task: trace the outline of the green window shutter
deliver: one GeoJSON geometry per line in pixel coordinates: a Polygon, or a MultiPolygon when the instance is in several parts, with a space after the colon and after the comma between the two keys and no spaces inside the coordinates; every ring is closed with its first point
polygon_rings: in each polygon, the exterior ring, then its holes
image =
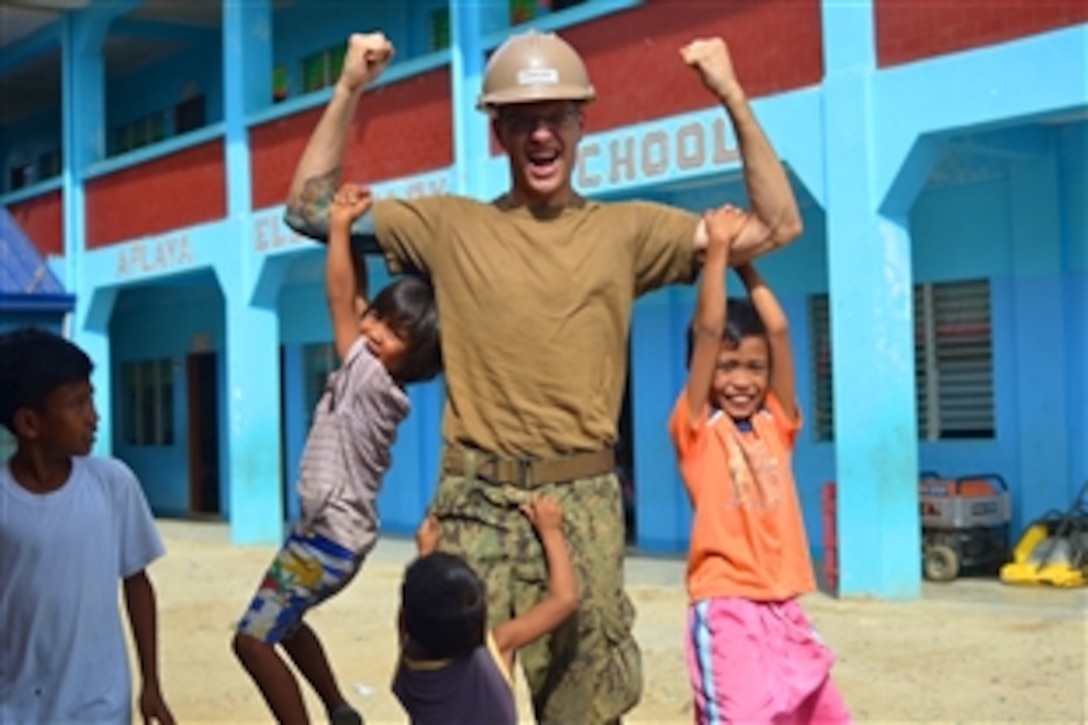
{"type": "Polygon", "coordinates": [[[451,28],[449,11],[448,7],[443,7],[432,12],[430,18],[431,39],[430,48],[433,51],[441,50],[449,47],[451,42],[451,28]]]}
{"type": "Polygon", "coordinates": [[[302,61],[302,80],[303,92],[311,92],[319,89],[324,86],[325,67],[325,57],[324,52],[306,57],[302,61]]]}

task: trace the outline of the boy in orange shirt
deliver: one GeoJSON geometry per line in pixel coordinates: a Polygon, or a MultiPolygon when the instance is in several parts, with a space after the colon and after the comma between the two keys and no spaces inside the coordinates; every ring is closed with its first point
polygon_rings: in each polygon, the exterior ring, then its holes
{"type": "Polygon", "coordinates": [[[746,221],[745,214],[729,206],[706,214],[710,241],[689,341],[689,380],[670,417],[669,429],[677,451],[680,470],[694,508],[687,579],[690,601],[687,653],[698,723],[834,723],[849,722],[850,716],[829,674],[835,657],[816,634],[796,599],[816,588],[799,502],[791,469],[791,452],[802,421],[795,402],[795,376],[786,316],[769,288],[750,264],[736,268],[748,291],[749,300],[726,300],[725,282],[730,244],[746,221]]]}

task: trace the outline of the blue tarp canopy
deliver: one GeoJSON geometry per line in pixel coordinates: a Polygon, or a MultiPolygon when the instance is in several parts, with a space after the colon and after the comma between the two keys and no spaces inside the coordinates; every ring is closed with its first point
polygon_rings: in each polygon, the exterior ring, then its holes
{"type": "Polygon", "coordinates": [[[50,270],[45,260],[36,247],[17,224],[5,207],[0,207],[0,311],[41,312],[68,312],[74,308],[75,297],[67,293],[57,278],[50,270]]]}

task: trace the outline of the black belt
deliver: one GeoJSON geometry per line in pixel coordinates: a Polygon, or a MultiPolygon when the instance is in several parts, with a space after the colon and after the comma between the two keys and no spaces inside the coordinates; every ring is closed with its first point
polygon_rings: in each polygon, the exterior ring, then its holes
{"type": "Polygon", "coordinates": [[[517,458],[501,456],[478,450],[455,447],[446,449],[442,461],[442,469],[445,474],[457,476],[473,476],[497,483],[530,486],[549,483],[565,482],[615,472],[615,452],[610,448],[597,451],[550,458],[517,458]]]}

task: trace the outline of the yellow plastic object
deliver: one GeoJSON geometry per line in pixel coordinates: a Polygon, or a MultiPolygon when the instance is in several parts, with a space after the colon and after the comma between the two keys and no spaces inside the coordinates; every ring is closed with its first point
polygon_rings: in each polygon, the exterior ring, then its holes
{"type": "Polygon", "coordinates": [[[1052,543],[1048,539],[1048,530],[1046,524],[1036,524],[1029,527],[1024,533],[1014,549],[1012,562],[1003,566],[1000,571],[1000,580],[1007,584],[1048,585],[1058,587],[1076,587],[1088,585],[1088,579],[1082,569],[1074,567],[1060,551],[1054,551],[1050,561],[1040,566],[1040,559],[1043,554],[1042,547],[1050,548],[1052,543]]]}
{"type": "Polygon", "coordinates": [[[1067,588],[1086,586],[1088,582],[1082,571],[1062,564],[1052,564],[1041,567],[1035,564],[1025,563],[1011,563],[1003,566],[1000,573],[1001,581],[1007,584],[1020,585],[1046,585],[1067,588]]]}

